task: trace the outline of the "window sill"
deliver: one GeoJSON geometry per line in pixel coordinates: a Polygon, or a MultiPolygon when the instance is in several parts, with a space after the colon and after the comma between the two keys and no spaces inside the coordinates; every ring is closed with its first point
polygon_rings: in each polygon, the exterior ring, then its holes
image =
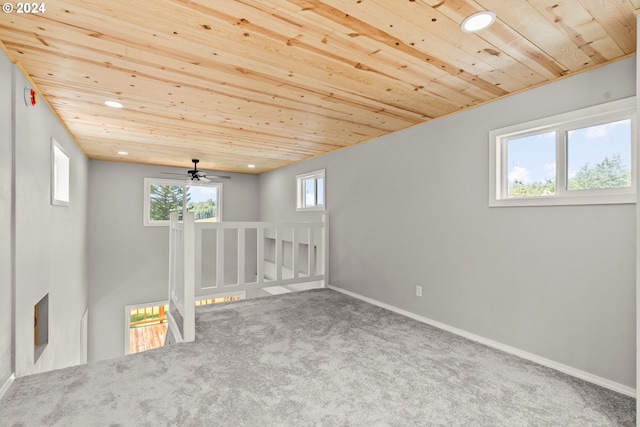
{"type": "Polygon", "coordinates": [[[298,212],[304,212],[308,211],[313,212],[321,212],[325,211],[325,207],[323,206],[314,206],[312,207],[297,207],[296,210],[298,212]]]}
{"type": "Polygon", "coordinates": [[[630,204],[636,204],[636,195],[633,193],[626,193],[624,194],[590,195],[567,196],[565,197],[560,196],[546,197],[537,197],[498,199],[490,200],[489,207],[508,207],[531,206],[561,206],[584,205],[630,204]]]}
{"type": "Polygon", "coordinates": [[[170,223],[169,221],[144,221],[143,224],[143,226],[148,227],[146,226],[157,227],[161,226],[165,227],[168,227],[170,223]]]}

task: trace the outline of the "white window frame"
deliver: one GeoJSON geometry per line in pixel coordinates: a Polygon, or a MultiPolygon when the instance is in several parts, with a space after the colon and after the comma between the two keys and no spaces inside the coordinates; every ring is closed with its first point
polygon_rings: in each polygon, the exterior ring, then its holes
{"type": "MultiPolygon", "coordinates": [[[[144,178],[143,221],[144,226],[169,226],[169,220],[150,220],[150,185],[162,185],[179,186],[183,187],[183,191],[186,191],[186,187],[204,186],[217,188],[217,198],[216,202],[217,214],[217,221],[222,222],[222,216],[223,184],[215,182],[205,183],[186,182],[183,180],[178,180],[158,178],[144,178]]],[[[183,200],[183,216],[187,207],[185,201],[183,200]]]]}
{"type": "Polygon", "coordinates": [[[55,138],[51,138],[51,174],[50,178],[51,184],[51,204],[57,206],[70,206],[70,157],[68,153],[65,149],[55,138]]]}
{"type": "Polygon", "coordinates": [[[326,207],[326,173],[324,168],[319,170],[313,171],[302,174],[296,175],[296,190],[297,194],[296,209],[298,211],[325,211],[326,207]],[[305,190],[304,192],[303,182],[311,178],[315,179],[316,183],[316,204],[313,206],[304,206],[305,190]],[[323,204],[321,205],[317,204],[318,197],[317,188],[317,179],[323,179],[322,196],[323,204]]]}
{"type": "Polygon", "coordinates": [[[636,97],[623,99],[507,127],[490,131],[489,136],[490,149],[489,200],[489,207],[524,206],[577,205],[602,204],[620,204],[636,202],[636,97]],[[567,144],[566,137],[567,131],[626,119],[631,121],[631,187],[584,190],[567,190],[567,144]],[[507,197],[508,182],[507,143],[509,139],[550,132],[556,131],[556,194],[547,196],[519,197],[507,197]]]}

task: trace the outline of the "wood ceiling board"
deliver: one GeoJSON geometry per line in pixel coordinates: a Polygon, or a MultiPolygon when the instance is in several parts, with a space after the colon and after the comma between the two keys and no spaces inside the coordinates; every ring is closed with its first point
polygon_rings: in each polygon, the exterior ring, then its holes
{"type": "MultiPolygon", "coordinates": [[[[172,96],[176,94],[174,92],[184,91],[188,91],[190,89],[187,87],[182,87],[178,88],[174,87],[168,87],[168,90],[171,90],[171,94],[170,99],[176,99],[172,96]]],[[[108,79],[100,75],[96,75],[95,73],[101,73],[103,70],[99,66],[96,71],[92,74],[92,78],[97,80],[98,82],[103,81],[108,79]]],[[[160,80],[160,84],[164,87],[169,80],[173,78],[173,77],[168,77],[163,80],[160,80]]],[[[138,71],[138,76],[135,80],[136,86],[140,86],[140,82],[142,81],[140,77],[141,73],[138,71]]],[[[158,88],[148,88],[145,90],[152,91],[155,93],[159,93],[156,89],[162,89],[158,88]]],[[[123,95],[117,97],[122,100],[126,103],[129,101],[123,95]]],[[[106,72],[110,73],[112,72],[111,68],[115,66],[115,64],[111,64],[106,72]]],[[[73,68],[70,62],[66,68],[67,72],[73,68]]],[[[232,99],[224,102],[230,102],[232,108],[234,100],[232,99]]],[[[232,90],[227,85],[224,90],[232,90]]],[[[78,72],[78,75],[74,76],[76,77],[80,77],[81,72],[78,72]]],[[[187,96],[188,99],[195,99],[191,96],[187,96]]],[[[78,79],[76,78],[75,81],[80,80],[82,83],[82,79],[78,79]]],[[[245,101],[251,98],[250,97],[246,97],[245,101]]],[[[127,70],[127,77],[130,77],[127,70]]],[[[177,83],[173,86],[179,86],[177,83]]],[[[81,67],[84,72],[85,68],[81,67]]],[[[166,70],[163,74],[167,74],[166,70]]],[[[255,97],[253,93],[251,97],[255,97]]],[[[198,87],[196,90],[200,90],[198,87]]],[[[169,102],[175,102],[174,100],[169,102]]],[[[88,80],[91,81],[91,79],[88,80]]]]}
{"type": "MultiPolygon", "coordinates": [[[[476,75],[482,75],[513,64],[514,60],[506,55],[495,55],[487,54],[486,50],[495,50],[494,46],[488,43],[476,34],[471,34],[460,31],[459,24],[437,10],[425,6],[420,2],[390,2],[382,0],[369,0],[366,12],[369,18],[366,20],[376,27],[387,25],[389,33],[403,40],[409,40],[411,45],[423,51],[436,56],[455,66],[476,75]],[[388,24],[388,19],[394,19],[394,24],[388,24]],[[378,7],[374,8],[369,3],[374,3],[378,7]]],[[[504,75],[505,79],[512,80],[512,76],[504,75]]]]}
{"type": "Polygon", "coordinates": [[[146,163],[184,165],[184,158],[206,158],[221,170],[247,172],[246,165],[261,156],[265,163],[251,172],[264,171],[381,136],[562,77],[568,74],[618,59],[635,51],[635,0],[559,0],[555,1],[439,0],[392,1],[378,0],[230,0],[214,5],[204,0],[179,0],[87,1],[61,0],[47,6],[47,13],[39,16],[5,15],[0,23],[0,36],[11,59],[26,71],[89,157],[123,161],[117,149],[139,153],[132,157],[146,163]],[[487,7],[493,8],[499,17],[492,27],[476,34],[461,33],[458,25],[467,15],[487,7]],[[110,110],[102,104],[105,99],[116,99],[126,105],[124,110],[110,110]]]}
{"type": "MultiPolygon", "coordinates": [[[[98,119],[77,115],[75,124],[72,129],[80,132],[84,135],[98,137],[105,135],[117,136],[124,141],[137,142],[143,142],[150,138],[155,142],[165,140],[167,144],[182,145],[191,143],[196,144],[201,143],[210,144],[217,142],[225,144],[231,141],[237,143],[239,147],[245,143],[249,144],[247,150],[251,152],[251,147],[261,145],[268,147],[273,147],[274,152],[279,150],[275,147],[290,147],[286,150],[291,153],[312,154],[320,154],[328,149],[336,149],[344,146],[337,137],[332,139],[322,135],[317,138],[312,134],[313,128],[306,130],[306,135],[299,135],[292,138],[286,138],[276,135],[271,136],[266,128],[261,133],[249,130],[239,133],[230,127],[226,129],[219,127],[208,131],[183,126],[179,127],[179,131],[173,130],[169,127],[180,125],[169,123],[163,126],[145,126],[135,122],[123,128],[112,128],[108,127],[98,119]]],[[[362,139],[371,139],[377,136],[375,134],[362,137],[362,139]]],[[[317,129],[325,129],[323,125],[318,125],[317,129]]],[[[213,153],[216,146],[211,145],[213,153]]]]}
{"type": "MultiPolygon", "coordinates": [[[[502,51],[545,76],[551,79],[567,74],[567,67],[561,64],[557,58],[547,53],[539,44],[536,39],[524,37],[519,31],[520,21],[529,19],[529,15],[537,15],[532,7],[523,1],[518,1],[506,6],[516,6],[523,9],[518,13],[509,16],[499,15],[495,23],[489,28],[477,33],[482,37],[497,47],[498,51],[502,51]]],[[[453,16],[460,22],[467,16],[478,11],[487,10],[479,2],[462,0],[450,0],[437,7],[448,15],[453,16]]],[[[567,50],[572,50],[571,41],[556,31],[553,35],[560,36],[559,40],[564,44],[569,43],[567,50]]],[[[544,26],[552,25],[545,22],[544,26]]]]}
{"type": "MultiPolygon", "coordinates": [[[[375,89],[375,82],[365,81],[366,85],[367,84],[365,88],[362,88],[362,91],[370,91],[373,85],[375,89]]],[[[296,58],[290,58],[290,60],[296,63],[296,68],[300,69],[299,65],[304,61],[301,61],[300,55],[296,55],[296,58]]],[[[255,62],[250,64],[246,64],[245,66],[250,67],[255,67],[255,62]]],[[[352,86],[353,82],[351,80],[347,82],[347,86],[352,86]]],[[[261,68],[264,68],[264,63],[260,63],[261,68]]],[[[346,73],[342,72],[341,74],[343,75],[346,73]]],[[[362,75],[362,73],[358,73],[358,75],[362,75]]],[[[369,80],[372,77],[368,76],[369,80]]],[[[235,68],[234,71],[238,71],[235,68]]],[[[293,66],[289,68],[294,68],[293,66]]],[[[347,69],[350,71],[352,69],[347,69]]],[[[298,72],[298,70],[295,71],[298,72]]],[[[252,68],[247,68],[250,69],[252,68]]],[[[137,70],[132,70],[135,71],[137,70]]],[[[269,74],[272,75],[274,74],[269,74]]]]}
{"type": "Polygon", "coordinates": [[[500,20],[506,23],[524,37],[531,41],[544,52],[551,56],[571,73],[582,70],[589,66],[596,65],[592,59],[575,45],[574,41],[555,25],[547,20],[535,7],[528,2],[516,2],[500,0],[478,0],[479,4],[496,13],[500,20]],[[518,3],[517,8],[514,4],[518,3]]]}
{"type": "MultiPolygon", "coordinates": [[[[387,31],[395,36],[404,40],[416,40],[408,43],[431,54],[444,57],[449,55],[451,63],[481,77],[489,73],[494,72],[490,79],[492,83],[510,91],[521,89],[526,86],[539,83],[540,79],[531,78],[531,73],[520,73],[523,83],[506,73],[495,72],[495,68],[505,67],[513,64],[515,60],[503,56],[487,54],[486,50],[492,50],[491,46],[477,36],[464,33],[459,30],[459,24],[452,21],[439,12],[430,8],[420,7],[418,2],[374,2],[368,1],[368,10],[377,15],[374,19],[370,15],[368,21],[377,26],[387,25],[387,31]],[[381,19],[392,15],[393,11],[400,11],[404,19],[396,22],[393,26],[385,24],[381,19]],[[446,40],[438,38],[438,33],[429,29],[432,24],[432,18],[438,23],[438,31],[446,36],[446,40]],[[378,8],[372,11],[371,3],[377,4],[378,8]],[[437,50],[441,44],[441,53],[437,50]],[[478,57],[477,53],[486,53],[478,57]],[[436,43],[429,43],[436,39],[436,43]]],[[[345,10],[351,14],[358,13],[358,3],[351,3],[353,7],[345,10]]],[[[368,37],[358,37],[359,41],[363,39],[368,41],[368,37]]],[[[397,51],[386,46],[386,51],[397,51]]],[[[428,84],[424,80],[419,86],[424,86],[428,84]]],[[[406,58],[415,58],[409,55],[402,54],[406,58]]],[[[343,6],[346,2],[335,2],[343,6]]],[[[420,60],[423,70],[425,65],[420,60]]]]}
{"type": "Polygon", "coordinates": [[[604,29],[584,7],[578,2],[574,0],[555,1],[551,2],[548,0],[533,0],[529,2],[549,21],[552,22],[564,33],[573,40],[576,45],[596,63],[601,63],[605,62],[609,59],[621,56],[625,54],[615,42],[614,40],[609,37],[604,29]]]}
{"type": "Polygon", "coordinates": [[[381,29],[349,14],[344,13],[339,9],[329,4],[334,4],[329,0],[323,2],[319,0],[289,0],[297,4],[305,4],[309,10],[327,17],[332,17],[351,29],[361,37],[367,37],[377,41],[404,53],[426,61],[433,66],[441,68],[450,74],[455,75],[465,82],[473,84],[484,90],[497,96],[501,96],[506,94],[506,92],[495,86],[481,80],[477,78],[472,74],[437,57],[421,51],[410,44],[392,35],[386,29],[381,29]]]}
{"type": "MultiPolygon", "coordinates": [[[[517,61],[525,67],[531,70],[532,79],[538,74],[545,80],[552,80],[564,74],[566,70],[551,57],[541,50],[530,41],[524,38],[516,31],[500,20],[496,20],[491,27],[478,33],[478,36],[487,41],[491,45],[496,47],[495,52],[491,51],[486,53],[499,55],[503,53],[517,61]]],[[[437,9],[457,22],[462,22],[465,17],[484,9],[478,5],[474,6],[463,0],[449,0],[445,2],[441,2],[437,9]]]]}
{"type": "MultiPolygon", "coordinates": [[[[292,52],[287,55],[283,55],[284,51],[280,45],[272,46],[268,42],[261,41],[259,44],[259,55],[265,55],[265,51],[270,56],[274,52],[278,51],[280,56],[277,62],[278,65],[282,65],[282,60],[288,59],[292,65],[288,68],[292,70],[292,75],[297,76],[299,72],[304,76],[308,75],[305,71],[300,69],[299,65],[305,62],[304,54],[310,54],[303,49],[288,49],[292,52]]],[[[374,89],[381,85],[370,75],[366,75],[366,80],[361,80],[364,75],[362,72],[350,73],[352,70],[351,66],[358,65],[349,63],[350,67],[342,70],[338,69],[339,67],[334,66],[334,72],[343,77],[349,78],[343,85],[353,87],[353,81],[360,81],[367,85],[360,90],[363,92],[371,92],[372,88],[374,89]]],[[[340,62],[353,62],[344,58],[339,58],[334,53],[329,56],[320,58],[322,61],[334,59],[340,62]]],[[[314,70],[319,68],[316,63],[317,58],[309,58],[314,70]]],[[[247,69],[255,69],[255,64],[248,64],[247,69]]],[[[336,82],[335,85],[339,87],[342,83],[336,82]]],[[[319,53],[316,50],[310,53],[319,53]]],[[[295,47],[301,46],[296,43],[295,47]]],[[[380,97],[376,94],[376,98],[380,97]]]]}
{"type": "MultiPolygon", "coordinates": [[[[337,135],[331,138],[331,123],[320,123],[314,124],[292,136],[287,134],[281,134],[279,128],[267,126],[259,126],[255,129],[244,129],[240,132],[232,125],[209,127],[204,125],[195,126],[185,120],[171,119],[164,121],[153,121],[154,115],[149,114],[146,123],[138,117],[122,119],[126,126],[118,127],[109,126],[110,119],[103,121],[104,117],[93,115],[80,109],[75,112],[75,120],[72,128],[88,135],[99,135],[106,132],[119,133],[123,139],[131,139],[137,135],[140,141],[144,141],[145,135],[149,135],[155,140],[165,138],[171,140],[196,141],[217,140],[228,140],[262,142],[273,145],[290,145],[295,148],[304,146],[317,147],[317,152],[322,152],[329,148],[336,149],[347,145],[338,138],[344,132],[339,128],[339,124],[334,126],[333,134],[337,135]],[[321,129],[326,132],[318,132],[317,136],[313,134],[314,129],[321,129]]],[[[386,133],[382,131],[374,132],[370,131],[361,138],[372,138],[386,133]]],[[[353,132],[364,132],[370,129],[361,126],[352,128],[353,132]]]]}
{"type": "Polygon", "coordinates": [[[577,0],[594,18],[626,54],[632,53],[636,51],[636,19],[634,13],[639,7],[632,2],[625,0],[577,0]]]}
{"type": "MultiPolygon", "coordinates": [[[[196,150],[164,148],[146,144],[137,148],[129,149],[128,155],[113,155],[109,152],[102,155],[99,148],[91,152],[91,159],[109,161],[120,161],[177,167],[187,169],[191,166],[190,162],[192,158],[198,158],[201,162],[198,169],[223,173],[234,172],[257,174],[282,167],[291,164],[293,160],[280,161],[266,158],[259,153],[253,158],[233,156],[228,157],[220,156],[209,159],[203,151],[196,150]],[[223,170],[221,166],[230,164],[232,170],[223,170]],[[255,164],[255,169],[249,169],[247,164],[255,164]],[[148,155],[153,152],[152,156],[148,155]]],[[[103,145],[106,149],[107,144],[114,144],[110,141],[103,145]]]]}
{"type": "MultiPolygon", "coordinates": [[[[247,153],[242,152],[236,153],[236,144],[230,144],[224,149],[215,146],[216,150],[212,155],[212,150],[205,146],[183,146],[177,147],[173,145],[153,144],[147,143],[143,144],[126,144],[118,147],[118,151],[123,150],[135,157],[144,157],[150,160],[168,154],[174,155],[178,162],[186,163],[193,158],[197,158],[201,160],[210,160],[216,164],[208,167],[223,171],[230,171],[226,165],[229,161],[242,166],[242,172],[246,165],[252,163],[268,169],[274,166],[278,167],[288,163],[300,161],[309,156],[301,154],[278,154],[270,149],[263,150],[255,149],[247,153]]],[[[89,139],[85,141],[89,155],[99,157],[103,160],[107,160],[122,157],[111,149],[114,144],[105,144],[115,139],[106,138],[97,143],[89,139]]]]}
{"type": "MultiPolygon", "coordinates": [[[[58,106],[59,110],[69,114],[75,114],[79,111],[95,113],[95,117],[116,118],[124,122],[146,123],[150,126],[156,126],[174,122],[176,126],[201,128],[214,130],[219,127],[233,129],[237,132],[243,130],[251,130],[255,125],[257,131],[264,130],[261,125],[267,123],[271,124],[270,139],[276,132],[287,138],[304,135],[304,126],[311,127],[318,123],[324,124],[327,134],[330,134],[332,129],[340,128],[351,129],[364,129],[376,135],[389,132],[382,126],[377,126],[375,122],[356,122],[357,117],[350,121],[332,118],[315,114],[302,114],[298,116],[287,115],[286,120],[278,120],[278,116],[252,113],[235,117],[225,117],[221,119],[219,114],[215,120],[208,119],[203,115],[173,114],[164,114],[161,108],[147,108],[137,111],[126,109],[112,111],[103,105],[89,104],[70,100],[58,106]],[[242,129],[237,128],[240,124],[242,129]],[[275,119],[271,121],[264,120],[275,119]]],[[[192,107],[189,113],[193,113],[192,107]]]]}

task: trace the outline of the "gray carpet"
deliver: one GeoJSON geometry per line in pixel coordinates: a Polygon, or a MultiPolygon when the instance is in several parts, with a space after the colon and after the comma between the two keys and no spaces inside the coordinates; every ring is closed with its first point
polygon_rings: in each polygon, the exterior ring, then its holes
{"type": "Polygon", "coordinates": [[[0,403],[0,426],[430,426],[635,426],[635,400],[583,381],[459,337],[330,290],[322,289],[200,308],[197,313],[197,341],[92,364],[19,378],[0,403]]]}

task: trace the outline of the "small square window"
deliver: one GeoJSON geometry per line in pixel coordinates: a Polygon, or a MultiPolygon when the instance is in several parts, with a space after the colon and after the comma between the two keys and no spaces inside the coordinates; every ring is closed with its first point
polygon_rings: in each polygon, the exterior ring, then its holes
{"type": "Polygon", "coordinates": [[[317,211],[325,209],[325,187],[324,183],[325,179],[325,171],[324,169],[296,176],[297,184],[297,211],[308,210],[315,210],[317,211]]]}

